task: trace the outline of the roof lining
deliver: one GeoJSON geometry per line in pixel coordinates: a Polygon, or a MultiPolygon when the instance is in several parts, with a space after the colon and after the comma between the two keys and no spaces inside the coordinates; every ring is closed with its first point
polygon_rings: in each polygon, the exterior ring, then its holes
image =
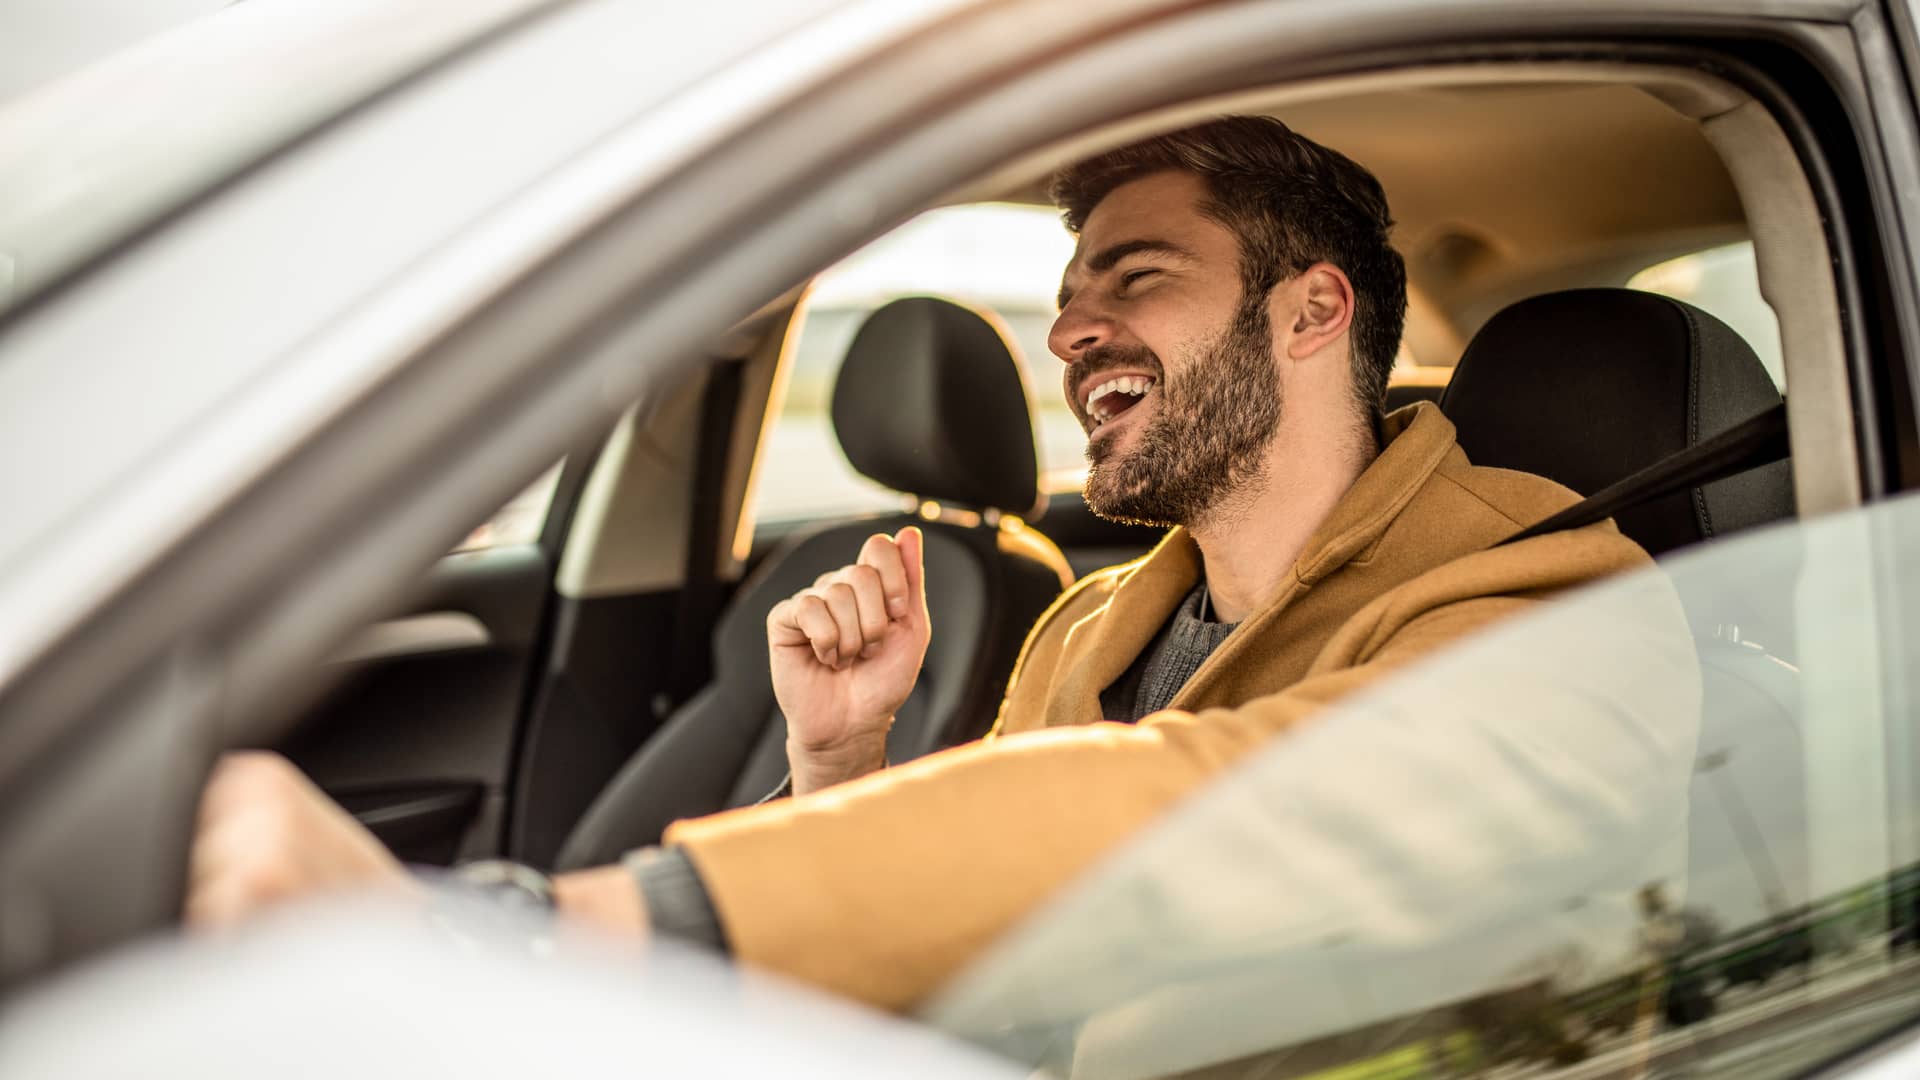
{"type": "Polygon", "coordinates": [[[1399,221],[1394,239],[1408,259],[1410,289],[1422,300],[1409,315],[1408,345],[1422,364],[1450,365],[1478,325],[1509,301],[1551,287],[1622,283],[1637,270],[1685,252],[1745,238],[1746,228],[1736,186],[1698,124],[1751,100],[1743,90],[1703,72],[1644,64],[1524,61],[1441,65],[1341,76],[1220,95],[1140,114],[1043,148],[956,192],[952,200],[1045,203],[1045,179],[1058,166],[1116,145],[1226,113],[1278,114],[1305,134],[1347,152],[1380,175],[1399,221]],[[1434,171],[1435,138],[1456,138],[1463,169],[1434,171]],[[1638,151],[1624,156],[1596,149],[1615,145],[1638,151]]]}
{"type": "Polygon", "coordinates": [[[1207,97],[1134,116],[1041,148],[957,190],[941,203],[1004,201],[1046,204],[1046,178],[1065,165],[1115,146],[1222,115],[1248,113],[1277,114],[1299,105],[1397,90],[1492,88],[1528,83],[1631,85],[1684,116],[1697,122],[1732,110],[1752,99],[1742,88],[1708,73],[1647,64],[1581,61],[1529,62],[1483,62],[1433,65],[1321,78],[1207,97]]]}

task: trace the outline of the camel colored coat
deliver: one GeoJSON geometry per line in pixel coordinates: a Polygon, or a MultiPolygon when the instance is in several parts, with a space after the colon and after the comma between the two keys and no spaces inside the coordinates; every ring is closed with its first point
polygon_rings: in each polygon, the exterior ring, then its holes
{"type": "Polygon", "coordinates": [[[1439,409],[1423,403],[1385,418],[1386,446],[1308,542],[1284,586],[1212,653],[1167,709],[1131,725],[1102,722],[1099,693],[1125,671],[1196,583],[1201,556],[1180,528],[1142,559],[1091,574],[1065,593],[1039,621],[1027,641],[993,732],[984,743],[935,754],[813,795],[677,823],[665,836],[687,852],[703,879],[737,958],[886,1008],[907,1008],[925,997],[1019,921],[1156,817],[1256,748],[1314,717],[1326,705],[1412,660],[1571,586],[1650,563],[1647,555],[1608,522],[1493,549],[1499,540],[1579,500],[1572,491],[1538,476],[1470,465],[1439,409]]]}

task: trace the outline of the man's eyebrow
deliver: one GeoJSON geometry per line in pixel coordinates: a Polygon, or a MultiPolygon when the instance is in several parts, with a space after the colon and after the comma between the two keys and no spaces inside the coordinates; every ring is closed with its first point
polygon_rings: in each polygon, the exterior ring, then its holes
{"type": "Polygon", "coordinates": [[[1184,248],[1170,241],[1154,239],[1135,239],[1114,244],[1104,249],[1088,260],[1087,267],[1091,272],[1102,273],[1113,268],[1118,262],[1127,256],[1144,252],[1168,254],[1184,258],[1191,258],[1190,253],[1184,248]]]}
{"type": "MultiPolygon", "coordinates": [[[[1189,251],[1179,245],[1167,240],[1142,238],[1124,241],[1109,245],[1087,260],[1086,265],[1089,272],[1097,274],[1110,270],[1120,261],[1128,256],[1145,252],[1163,254],[1188,259],[1193,257],[1189,251]]],[[[1057,298],[1058,307],[1064,309],[1074,293],[1063,282],[1057,298]]]]}

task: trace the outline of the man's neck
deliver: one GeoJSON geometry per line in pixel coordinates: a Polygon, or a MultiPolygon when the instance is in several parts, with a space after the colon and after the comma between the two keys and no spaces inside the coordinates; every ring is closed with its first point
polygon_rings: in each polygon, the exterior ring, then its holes
{"type": "Polygon", "coordinates": [[[1222,622],[1239,622],[1270,600],[1286,580],[1311,537],[1381,449],[1370,430],[1310,430],[1284,425],[1267,452],[1265,472],[1206,520],[1190,524],[1188,530],[1202,553],[1212,617],[1222,622]]]}

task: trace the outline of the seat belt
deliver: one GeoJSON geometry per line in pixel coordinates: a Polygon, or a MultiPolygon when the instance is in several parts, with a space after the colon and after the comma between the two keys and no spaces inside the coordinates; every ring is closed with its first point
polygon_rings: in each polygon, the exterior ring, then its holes
{"type": "Polygon", "coordinates": [[[1494,545],[1498,547],[1558,531],[1582,527],[1616,516],[1620,512],[1680,490],[1701,486],[1788,458],[1790,451],[1784,402],[1711,438],[1654,463],[1494,545]]]}

